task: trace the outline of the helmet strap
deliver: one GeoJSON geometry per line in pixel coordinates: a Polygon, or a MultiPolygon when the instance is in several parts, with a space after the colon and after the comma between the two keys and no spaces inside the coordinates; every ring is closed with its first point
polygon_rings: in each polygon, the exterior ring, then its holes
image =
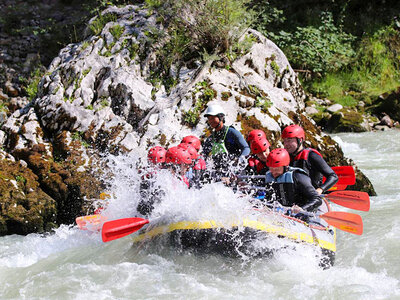
{"type": "Polygon", "coordinates": [[[296,149],[292,154],[292,155],[294,158],[297,154],[303,150],[303,140],[301,138],[297,138],[296,136],[297,143],[297,147],[296,149]]]}

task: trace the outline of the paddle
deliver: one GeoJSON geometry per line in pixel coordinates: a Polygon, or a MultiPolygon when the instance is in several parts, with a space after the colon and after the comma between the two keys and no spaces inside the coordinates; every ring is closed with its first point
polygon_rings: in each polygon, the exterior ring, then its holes
{"type": "Polygon", "coordinates": [[[101,228],[104,222],[106,222],[107,218],[107,217],[100,215],[95,214],[97,215],[90,215],[78,217],[75,220],[79,228],[79,229],[84,230],[95,231],[99,231],[101,228]]]}
{"type": "MultiPolygon", "coordinates": [[[[337,167],[332,167],[332,170],[336,173],[338,177],[338,181],[334,186],[329,189],[329,191],[340,190],[344,190],[349,185],[354,185],[356,181],[355,174],[354,170],[352,166],[335,166],[337,167]]],[[[324,176],[323,178],[323,182],[325,182],[326,178],[324,176]]]]}
{"type": "Polygon", "coordinates": [[[347,232],[358,235],[362,235],[363,231],[363,224],[361,216],[352,213],[344,212],[340,212],[334,211],[336,212],[328,212],[318,216],[325,220],[328,224],[341,230],[347,232]]]}
{"type": "Polygon", "coordinates": [[[132,233],[142,228],[145,224],[149,223],[149,220],[141,218],[125,218],[109,221],[104,223],[102,229],[102,238],[103,242],[107,242],[123,237],[132,233]]]}
{"type": "Polygon", "coordinates": [[[364,192],[356,191],[336,191],[331,193],[324,195],[324,197],[336,204],[349,208],[358,210],[363,211],[369,211],[370,207],[370,201],[368,193],[364,192]]]}
{"type": "MultiPolygon", "coordinates": [[[[352,213],[344,212],[336,212],[338,211],[332,212],[332,211],[325,213],[321,214],[317,214],[310,212],[302,211],[298,213],[310,217],[319,217],[326,221],[330,225],[343,231],[359,235],[362,235],[363,231],[363,224],[361,216],[352,213]]],[[[285,207],[280,207],[285,211],[291,211],[291,208],[285,207]]],[[[267,206],[271,206],[268,203],[267,206]]],[[[292,215],[292,213],[289,214],[292,215]]]]}
{"type": "Polygon", "coordinates": [[[338,175],[339,179],[337,183],[337,184],[346,185],[354,185],[356,181],[354,169],[352,166],[334,166],[336,167],[332,167],[332,170],[338,175]]]}

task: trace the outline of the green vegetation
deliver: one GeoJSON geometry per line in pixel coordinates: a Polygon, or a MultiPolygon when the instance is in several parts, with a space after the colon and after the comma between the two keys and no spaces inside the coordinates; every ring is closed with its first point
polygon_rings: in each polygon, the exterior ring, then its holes
{"type": "Polygon", "coordinates": [[[105,98],[102,98],[100,102],[101,108],[105,108],[105,107],[109,106],[109,101],[108,103],[107,97],[103,97],[105,98]]]}
{"type": "MultiPolygon", "coordinates": [[[[157,9],[160,16],[159,20],[165,22],[168,26],[168,40],[163,42],[163,45],[157,51],[158,64],[153,77],[158,77],[168,89],[176,83],[176,79],[170,78],[170,68],[173,63],[179,67],[185,63],[204,57],[204,53],[215,54],[222,56],[232,56],[234,52],[233,48],[241,49],[245,46],[238,47],[238,42],[244,31],[249,26],[252,16],[252,12],[246,9],[247,0],[213,0],[197,1],[175,0],[160,1],[146,0],[147,6],[151,9],[157,9]]],[[[150,44],[154,44],[154,40],[159,41],[159,36],[155,36],[153,32],[147,30],[146,34],[150,39],[150,44]]]]}
{"type": "Polygon", "coordinates": [[[15,178],[17,182],[21,182],[19,183],[25,184],[27,180],[26,179],[26,178],[21,175],[17,175],[15,178]]]}
{"type": "Polygon", "coordinates": [[[103,15],[99,14],[95,20],[91,23],[89,27],[91,31],[92,31],[94,35],[99,35],[102,31],[105,25],[110,22],[114,22],[117,20],[117,16],[109,13],[110,14],[105,14],[103,15]]]}
{"type": "MultiPolygon", "coordinates": [[[[297,70],[304,87],[309,92],[319,97],[324,97],[346,106],[356,106],[360,100],[370,106],[382,93],[389,93],[399,86],[400,70],[399,66],[400,56],[400,22],[398,18],[398,12],[400,8],[400,1],[392,5],[383,5],[377,2],[367,2],[359,0],[312,1],[300,0],[289,0],[284,2],[276,0],[269,0],[267,6],[263,0],[252,0],[249,5],[256,13],[255,21],[252,26],[260,31],[275,42],[283,51],[288,58],[293,68],[297,70]]],[[[277,73],[277,69],[272,60],[271,66],[277,73]]]]}
{"type": "Polygon", "coordinates": [[[123,34],[125,30],[125,28],[119,25],[116,25],[110,28],[110,32],[113,36],[115,41],[119,40],[119,39],[123,34]]]}
{"type": "Polygon", "coordinates": [[[82,138],[83,133],[79,132],[74,132],[71,136],[72,140],[75,141],[79,141],[82,146],[86,148],[87,148],[91,145],[88,142],[83,139],[83,136],[82,138]]]}
{"type": "Polygon", "coordinates": [[[5,103],[1,100],[0,101],[0,112],[7,112],[8,110],[8,108],[5,103]]]}
{"type": "Polygon", "coordinates": [[[260,91],[257,86],[251,85],[248,86],[250,94],[254,97],[255,101],[255,105],[256,107],[260,107],[263,112],[267,112],[268,110],[272,105],[272,103],[268,95],[263,91],[262,90],[260,91]]]}
{"type": "Polygon", "coordinates": [[[373,99],[375,99],[381,94],[392,91],[399,86],[400,76],[400,55],[400,31],[392,27],[394,26],[389,26],[378,31],[371,36],[367,36],[362,39],[357,53],[349,68],[328,74],[324,77],[307,84],[308,89],[313,93],[321,97],[326,97],[345,106],[355,106],[359,101],[363,101],[367,104],[371,104],[373,99]]]}
{"type": "Polygon", "coordinates": [[[22,84],[23,89],[30,100],[32,100],[36,97],[38,90],[38,86],[41,79],[45,73],[44,69],[40,64],[38,67],[33,70],[28,78],[28,79],[19,77],[19,80],[22,84]]]}
{"type": "Polygon", "coordinates": [[[297,27],[293,33],[283,32],[283,31],[278,34],[269,33],[270,37],[281,47],[284,52],[290,59],[292,64],[296,68],[308,70],[314,73],[324,73],[338,70],[344,66],[348,65],[355,53],[352,47],[352,43],[356,38],[352,35],[344,32],[340,26],[338,28],[334,23],[332,13],[321,13],[321,25],[318,27],[309,26],[305,27],[297,27]]]}
{"type": "Polygon", "coordinates": [[[194,90],[192,95],[194,103],[193,108],[183,114],[183,122],[188,125],[192,127],[196,126],[200,119],[200,113],[204,110],[206,106],[209,101],[216,97],[216,91],[212,89],[207,81],[202,81],[197,84],[194,90]],[[199,92],[202,94],[197,98],[194,96],[199,92]]]}

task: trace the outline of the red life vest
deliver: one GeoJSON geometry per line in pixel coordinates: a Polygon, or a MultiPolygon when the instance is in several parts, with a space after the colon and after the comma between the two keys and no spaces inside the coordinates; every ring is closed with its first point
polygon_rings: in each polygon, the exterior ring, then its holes
{"type": "Polygon", "coordinates": [[[258,174],[264,175],[268,169],[268,168],[265,163],[254,157],[250,157],[248,160],[248,164],[252,169],[256,171],[257,175],[258,174]]]}
{"type": "Polygon", "coordinates": [[[313,152],[317,154],[321,157],[323,156],[316,150],[311,148],[306,148],[296,155],[290,165],[294,167],[297,167],[303,169],[311,179],[313,186],[316,188],[321,186],[323,177],[321,173],[317,171],[316,166],[314,166],[310,163],[309,159],[309,155],[312,151],[313,152]]]}
{"type": "Polygon", "coordinates": [[[317,154],[321,157],[323,156],[316,150],[312,148],[307,148],[298,153],[294,159],[294,161],[303,160],[304,160],[308,161],[308,157],[310,152],[311,151],[317,154]]]}

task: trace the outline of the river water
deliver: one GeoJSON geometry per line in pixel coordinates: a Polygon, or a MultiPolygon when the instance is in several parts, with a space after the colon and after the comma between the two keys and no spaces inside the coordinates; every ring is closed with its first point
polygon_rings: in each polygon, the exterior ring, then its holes
{"type": "MultiPolygon", "coordinates": [[[[341,145],[346,156],[354,160],[362,171],[370,178],[379,196],[371,198],[371,210],[367,212],[354,211],[333,205],[334,210],[350,211],[361,215],[364,222],[364,234],[360,236],[338,231],[336,262],[332,268],[323,270],[319,267],[313,252],[307,247],[278,252],[273,258],[231,258],[218,255],[200,255],[185,251],[177,251],[161,244],[143,247],[133,246],[131,236],[103,244],[99,234],[82,231],[72,226],[61,226],[52,234],[45,235],[33,234],[26,236],[8,236],[0,238],[0,299],[213,299],[400,299],[400,265],[398,255],[400,244],[400,219],[397,214],[400,209],[400,130],[357,134],[341,134],[334,137],[341,145]]],[[[178,208],[188,214],[199,214],[200,208],[210,204],[211,208],[202,213],[211,216],[217,212],[239,211],[244,203],[227,188],[219,184],[215,184],[199,191],[185,191],[177,184],[173,184],[172,192],[166,196],[168,204],[156,209],[155,214],[169,214],[178,208]]],[[[131,217],[135,212],[135,203],[139,198],[137,191],[138,175],[125,159],[114,160],[115,178],[112,187],[113,196],[106,211],[111,218],[131,217]]]]}

